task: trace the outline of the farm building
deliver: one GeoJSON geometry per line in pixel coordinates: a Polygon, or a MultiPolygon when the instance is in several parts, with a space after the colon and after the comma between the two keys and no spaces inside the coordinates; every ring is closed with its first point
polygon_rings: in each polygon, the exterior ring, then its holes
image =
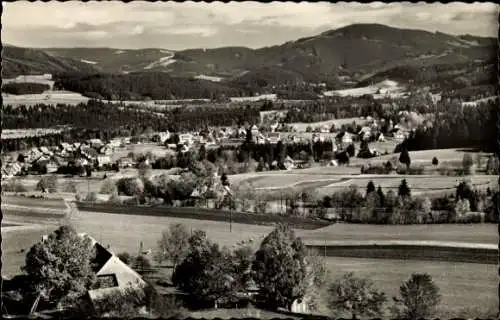
{"type": "Polygon", "coordinates": [[[257,126],[255,125],[254,124],[251,128],[252,137],[253,136],[257,136],[259,134],[259,130],[257,126]]]}
{"type": "Polygon", "coordinates": [[[321,128],[321,132],[324,133],[329,133],[330,131],[330,127],[326,124],[324,124],[321,128]]]}
{"type": "Polygon", "coordinates": [[[109,155],[98,155],[96,160],[99,167],[101,167],[105,165],[111,164],[111,159],[109,155]]]}
{"type": "Polygon", "coordinates": [[[269,133],[268,139],[271,144],[277,144],[281,139],[280,134],[277,132],[271,132],[273,133],[269,133]]]}
{"type": "Polygon", "coordinates": [[[86,158],[88,160],[92,160],[96,159],[99,154],[98,153],[94,148],[90,147],[83,147],[81,148],[80,149],[80,154],[86,158]]]}
{"type": "Polygon", "coordinates": [[[104,144],[101,139],[91,139],[87,141],[89,145],[93,148],[94,148],[98,149],[104,145],[104,144]]]}
{"type": "Polygon", "coordinates": [[[135,163],[134,163],[133,159],[132,159],[128,157],[123,157],[118,160],[118,166],[121,168],[125,168],[134,166],[135,163]]]}
{"type": "Polygon", "coordinates": [[[96,256],[93,262],[93,270],[97,277],[97,288],[88,291],[87,297],[94,307],[98,301],[108,294],[117,291],[123,291],[129,288],[140,290],[144,290],[146,283],[140,275],[123,262],[115,255],[91,237],[86,234],[80,234],[81,237],[87,237],[91,240],[96,251],[96,256]]]}
{"type": "Polygon", "coordinates": [[[16,162],[12,163],[8,163],[3,169],[2,167],[2,178],[9,178],[14,176],[21,172],[22,168],[20,164],[16,162]]]}
{"type": "Polygon", "coordinates": [[[189,145],[193,144],[194,138],[192,134],[187,133],[185,134],[180,134],[179,137],[179,144],[188,145],[189,145]]]}

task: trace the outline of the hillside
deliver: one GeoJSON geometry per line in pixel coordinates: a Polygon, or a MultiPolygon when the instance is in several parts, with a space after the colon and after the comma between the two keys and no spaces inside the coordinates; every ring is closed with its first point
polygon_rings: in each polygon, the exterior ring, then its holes
{"type": "MultiPolygon", "coordinates": [[[[382,77],[401,67],[411,66],[416,69],[438,65],[452,65],[473,62],[485,65],[495,62],[496,44],[495,39],[468,35],[456,36],[419,30],[400,29],[378,24],[355,24],[310,37],[288,42],[284,44],[256,49],[241,47],[227,47],[212,49],[189,49],[175,52],[163,49],[122,50],[107,48],[99,48],[43,49],[45,63],[30,64],[30,55],[8,50],[3,54],[8,62],[4,67],[8,73],[37,71],[41,70],[56,69],[54,60],[67,62],[71,59],[71,65],[99,70],[109,73],[120,73],[154,71],[168,72],[173,76],[189,77],[206,76],[219,77],[245,86],[249,83],[285,83],[298,81],[315,82],[327,82],[337,87],[341,82],[366,80],[373,76],[382,77]],[[11,61],[17,61],[18,65],[24,65],[23,70],[11,61]]],[[[36,50],[22,49],[26,51],[41,52],[36,50]]],[[[413,76],[409,72],[407,77],[413,76]]]]}
{"type": "Polygon", "coordinates": [[[70,57],[63,57],[51,54],[41,50],[4,45],[2,55],[2,77],[7,78],[12,78],[21,75],[27,75],[25,74],[35,75],[70,72],[93,73],[100,71],[93,66],[74,59],[70,57]]]}

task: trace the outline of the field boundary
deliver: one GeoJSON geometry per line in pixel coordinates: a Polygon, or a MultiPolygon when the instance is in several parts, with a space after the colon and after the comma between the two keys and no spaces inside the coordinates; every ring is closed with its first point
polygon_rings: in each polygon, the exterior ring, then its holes
{"type": "Polygon", "coordinates": [[[302,229],[309,229],[309,230],[322,228],[331,225],[328,221],[279,216],[275,215],[262,215],[214,209],[190,207],[177,207],[155,206],[156,207],[101,204],[97,204],[79,202],[75,203],[79,211],[102,212],[113,214],[144,215],[149,216],[160,216],[213,221],[229,222],[230,220],[234,223],[257,225],[271,225],[279,223],[286,223],[295,228],[302,229]]]}
{"type": "Polygon", "coordinates": [[[343,257],[356,258],[379,259],[405,260],[438,261],[466,263],[491,264],[498,264],[498,247],[494,249],[495,245],[480,245],[476,247],[465,244],[461,246],[456,245],[452,246],[445,243],[439,244],[424,244],[384,243],[384,242],[368,244],[333,244],[326,243],[320,246],[319,241],[309,243],[306,239],[306,246],[316,251],[321,255],[328,257],[343,257]]]}

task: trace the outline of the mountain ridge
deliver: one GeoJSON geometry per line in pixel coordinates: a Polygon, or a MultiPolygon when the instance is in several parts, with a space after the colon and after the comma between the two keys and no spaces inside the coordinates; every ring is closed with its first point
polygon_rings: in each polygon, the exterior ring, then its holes
{"type": "Polygon", "coordinates": [[[3,66],[7,74],[44,70],[59,72],[83,71],[93,73],[165,72],[178,77],[196,77],[201,75],[217,77],[241,83],[265,80],[267,84],[279,83],[283,77],[289,82],[338,82],[340,78],[354,81],[371,74],[375,74],[403,66],[409,66],[413,68],[423,68],[435,65],[448,65],[459,64],[470,61],[481,61],[486,64],[493,63],[496,58],[496,42],[494,38],[466,35],[450,35],[438,31],[432,32],[424,30],[397,28],[381,24],[354,24],[326,31],[316,35],[265,47],[255,49],[239,46],[230,46],[208,49],[198,48],[182,50],[176,50],[153,48],[135,49],[99,48],[46,48],[42,49],[13,47],[18,49],[7,51],[3,58],[10,62],[3,66]],[[29,60],[30,51],[39,51],[40,61],[29,60]],[[17,50],[19,57],[11,56],[17,50]]]}

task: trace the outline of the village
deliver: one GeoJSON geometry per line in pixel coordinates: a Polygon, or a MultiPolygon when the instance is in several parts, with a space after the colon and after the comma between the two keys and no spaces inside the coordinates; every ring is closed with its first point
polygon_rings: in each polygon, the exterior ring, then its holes
{"type": "MultiPolygon", "coordinates": [[[[108,141],[103,141],[99,139],[91,139],[83,141],[63,142],[56,146],[44,146],[17,153],[3,155],[2,168],[2,180],[6,180],[16,176],[31,174],[52,174],[60,172],[60,168],[70,165],[85,169],[78,171],[81,176],[87,175],[88,170],[104,171],[108,169],[118,169],[134,167],[138,164],[132,157],[128,156],[126,150],[132,150],[134,145],[147,144],[152,145],[159,153],[158,148],[162,147],[167,151],[185,153],[203,146],[211,149],[242,143],[247,137],[251,135],[251,142],[260,145],[270,144],[275,145],[279,142],[287,145],[296,144],[307,144],[327,141],[332,143],[332,154],[331,165],[338,165],[333,155],[347,149],[350,145],[364,141],[386,142],[386,137],[378,131],[380,122],[369,117],[363,120],[364,126],[347,126],[343,125],[342,130],[337,131],[335,125],[325,125],[299,133],[293,128],[287,128],[286,124],[277,122],[260,128],[257,124],[251,126],[216,128],[199,132],[185,132],[179,133],[167,132],[152,132],[133,137],[114,138],[108,141]],[[283,127],[293,132],[280,132],[283,127]]],[[[402,142],[408,135],[410,131],[401,129],[400,125],[393,125],[391,120],[390,126],[392,135],[389,139],[398,143],[402,142]]],[[[303,159],[294,159],[288,154],[284,166],[287,170],[303,167],[307,161],[303,159]]],[[[381,155],[380,151],[371,148],[372,156],[381,155]]]]}

